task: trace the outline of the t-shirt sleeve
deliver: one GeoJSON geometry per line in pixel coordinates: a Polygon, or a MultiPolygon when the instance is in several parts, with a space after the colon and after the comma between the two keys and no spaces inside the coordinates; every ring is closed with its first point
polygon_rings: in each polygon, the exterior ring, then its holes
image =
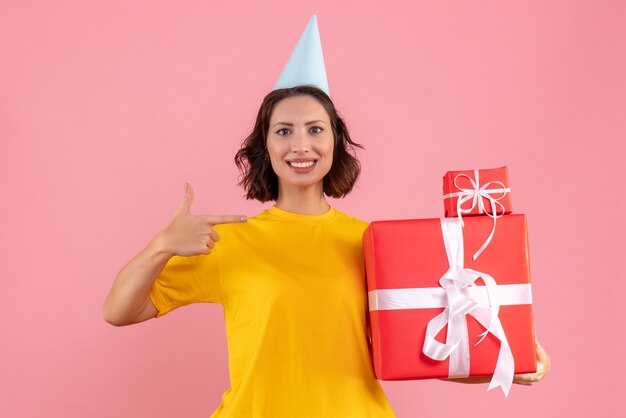
{"type": "Polygon", "coordinates": [[[150,293],[150,298],[158,312],[157,317],[165,314],[177,308],[188,304],[200,302],[223,304],[223,296],[220,283],[219,256],[217,251],[213,251],[208,255],[201,255],[188,257],[174,256],[170,259],[152,286],[150,293]]]}

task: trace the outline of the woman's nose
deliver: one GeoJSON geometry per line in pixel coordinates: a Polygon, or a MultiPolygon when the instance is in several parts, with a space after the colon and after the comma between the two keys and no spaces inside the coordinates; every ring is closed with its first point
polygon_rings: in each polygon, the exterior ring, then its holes
{"type": "Polygon", "coordinates": [[[291,144],[292,151],[297,152],[307,152],[310,148],[310,141],[306,133],[299,132],[293,134],[291,144]]]}

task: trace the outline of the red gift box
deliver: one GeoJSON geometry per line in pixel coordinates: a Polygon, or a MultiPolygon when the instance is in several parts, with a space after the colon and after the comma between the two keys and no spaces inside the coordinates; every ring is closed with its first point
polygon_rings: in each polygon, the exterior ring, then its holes
{"type": "Polygon", "coordinates": [[[471,256],[473,250],[482,244],[485,235],[492,227],[492,219],[488,217],[473,217],[465,219],[464,229],[457,218],[386,221],[373,221],[364,232],[363,243],[368,289],[373,360],[376,377],[382,380],[395,380],[494,375],[498,364],[499,385],[508,393],[513,372],[513,366],[502,379],[500,360],[507,344],[514,360],[514,373],[536,372],[535,340],[530,295],[530,281],[526,215],[506,215],[498,219],[498,231],[483,254],[474,262],[471,256]],[[435,360],[424,353],[428,326],[431,321],[439,322],[429,348],[442,349],[439,345],[445,342],[453,323],[455,336],[466,323],[467,330],[465,342],[450,341],[459,344],[446,359],[435,360]],[[458,367],[459,357],[465,355],[466,370],[458,367]],[[434,320],[447,312],[450,322],[434,320]],[[492,328],[478,345],[486,326],[492,328]],[[473,315],[480,311],[481,315],[476,315],[485,326],[481,325],[473,315]],[[489,309],[498,315],[489,317],[489,309]],[[497,329],[499,323],[502,327],[500,334],[497,329]],[[468,351],[463,355],[463,344],[468,351]],[[453,305],[444,308],[449,301],[453,305]],[[500,343],[504,336],[506,344],[500,343]],[[494,304],[500,305],[497,311],[494,304]],[[462,313],[474,309],[468,314],[462,313]]]}
{"type": "Polygon", "coordinates": [[[507,167],[492,169],[470,170],[460,171],[448,171],[443,178],[443,188],[445,217],[454,217],[459,216],[459,212],[463,215],[478,215],[485,214],[498,215],[507,214],[512,212],[508,171],[507,167]]]}

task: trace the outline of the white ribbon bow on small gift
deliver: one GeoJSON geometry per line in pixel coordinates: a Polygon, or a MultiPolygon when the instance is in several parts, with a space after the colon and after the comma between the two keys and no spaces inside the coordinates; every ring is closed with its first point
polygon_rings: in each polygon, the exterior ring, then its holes
{"type": "Polygon", "coordinates": [[[368,292],[370,311],[381,310],[439,308],[445,309],[428,322],[423,349],[424,354],[435,360],[442,361],[449,357],[449,377],[468,377],[470,370],[470,351],[466,315],[471,315],[486,329],[476,346],[490,333],[500,340],[500,350],[496,366],[488,390],[501,386],[504,393],[507,397],[513,381],[514,369],[514,359],[498,314],[500,305],[532,304],[531,284],[497,285],[494,279],[488,274],[464,268],[464,255],[462,225],[457,218],[440,219],[449,266],[448,270],[439,281],[441,287],[427,288],[392,289],[381,289],[368,292]],[[447,325],[446,343],[435,340],[436,335],[447,325]],[[478,286],[475,282],[480,276],[486,286],[478,286]]]}
{"type": "Polygon", "coordinates": [[[464,225],[462,215],[471,213],[477,206],[479,214],[484,214],[493,218],[493,226],[490,234],[483,244],[473,256],[473,260],[476,260],[480,254],[484,251],[491,241],[495,232],[497,218],[502,216],[505,210],[504,206],[499,202],[506,194],[510,192],[510,188],[505,187],[504,183],[497,181],[493,181],[480,186],[478,170],[474,170],[474,179],[465,174],[459,174],[454,179],[454,187],[461,191],[445,194],[443,199],[458,197],[457,202],[457,214],[462,226],[464,225]],[[469,180],[473,188],[463,188],[458,186],[457,181],[460,177],[464,177],[469,180]],[[491,212],[486,209],[483,198],[489,201],[491,212]],[[471,201],[471,207],[463,207],[464,203],[471,201]],[[499,185],[501,188],[488,188],[492,185],[499,185]],[[500,207],[502,214],[497,213],[496,207],[500,207]],[[496,194],[502,194],[498,197],[492,197],[496,194]]]}

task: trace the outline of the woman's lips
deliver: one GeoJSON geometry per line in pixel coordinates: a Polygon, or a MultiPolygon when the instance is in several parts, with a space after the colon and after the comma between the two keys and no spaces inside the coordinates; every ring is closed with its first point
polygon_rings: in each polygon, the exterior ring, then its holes
{"type": "Polygon", "coordinates": [[[315,166],[317,162],[317,160],[305,160],[297,161],[293,160],[295,161],[287,161],[287,163],[291,168],[297,172],[307,172],[312,171],[315,166]]]}
{"type": "Polygon", "coordinates": [[[314,159],[309,161],[289,161],[289,164],[293,167],[301,168],[305,168],[313,166],[315,163],[314,159]]]}

